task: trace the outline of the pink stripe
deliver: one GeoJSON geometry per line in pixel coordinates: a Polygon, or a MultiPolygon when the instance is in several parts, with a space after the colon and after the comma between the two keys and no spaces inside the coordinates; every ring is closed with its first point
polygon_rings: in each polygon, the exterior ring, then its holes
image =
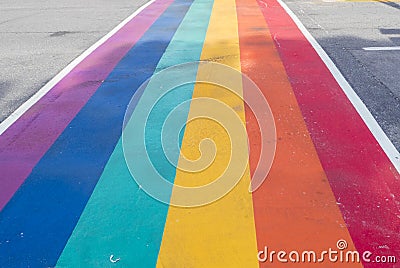
{"type": "Polygon", "coordinates": [[[400,256],[400,204],[398,199],[400,195],[400,177],[392,164],[355,109],[347,98],[334,78],[316,52],[281,6],[274,0],[258,1],[272,34],[275,38],[276,46],[282,59],[319,156],[356,247],[361,252],[367,250],[373,252],[375,256],[379,254],[400,256]]]}
{"type": "Polygon", "coordinates": [[[17,121],[0,136],[0,164],[1,176],[0,199],[0,209],[1,211],[24,181],[41,158],[76,115],[95,92],[117,64],[174,0],[157,0],[134,18],[80,63],[17,121]]]}

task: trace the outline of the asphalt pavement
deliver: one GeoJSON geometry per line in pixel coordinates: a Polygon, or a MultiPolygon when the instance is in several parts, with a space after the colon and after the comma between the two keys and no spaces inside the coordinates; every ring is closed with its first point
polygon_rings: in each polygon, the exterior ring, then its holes
{"type": "Polygon", "coordinates": [[[349,1],[313,0],[303,1],[285,0],[285,2],[298,17],[331,58],[376,119],[386,134],[398,150],[400,150],[400,50],[391,51],[387,50],[368,51],[362,48],[375,47],[380,48],[400,46],[400,5],[395,2],[373,1],[349,1]]]}
{"type": "Polygon", "coordinates": [[[139,7],[144,4],[147,0],[115,0],[111,1],[99,0],[81,1],[77,0],[59,1],[41,0],[37,1],[29,0],[3,0],[0,4],[0,123],[73,60],[98,40],[110,31],[139,7]]]}
{"type": "MultiPolygon", "coordinates": [[[[7,0],[1,2],[0,31],[0,122],[6,118],[68,64],[143,4],[146,0],[84,1],[71,0],[62,2],[48,1],[15,1],[7,0]]],[[[395,2],[380,2],[316,0],[302,1],[285,0],[285,1],[332,59],[366,105],[397,149],[400,150],[400,84],[398,80],[400,73],[400,51],[365,51],[363,47],[387,47],[400,46],[400,5],[395,2]]]]}
{"type": "MultiPolygon", "coordinates": [[[[87,2],[72,0],[60,2],[48,1],[16,1],[6,0],[1,3],[0,30],[0,110],[0,123],[69,63],[147,1],[143,0],[91,1],[87,2]]],[[[397,149],[400,150],[400,84],[398,80],[400,73],[400,51],[364,51],[363,47],[385,47],[400,46],[400,4],[393,2],[325,1],[319,0],[299,1],[287,0],[285,1],[332,59],[366,105],[397,149]]]]}

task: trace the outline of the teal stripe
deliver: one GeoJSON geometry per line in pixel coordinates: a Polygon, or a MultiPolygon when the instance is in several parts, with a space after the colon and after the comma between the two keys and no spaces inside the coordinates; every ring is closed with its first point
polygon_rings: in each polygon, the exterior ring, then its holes
{"type": "MultiPolygon", "coordinates": [[[[110,267],[115,266],[108,260],[111,254],[120,259],[118,265],[125,267],[154,267],[156,264],[167,214],[168,206],[157,201],[145,194],[137,185],[131,176],[125,163],[122,147],[122,143],[120,139],[109,160],[100,179],[65,248],[57,263],[57,267],[110,267]]],[[[158,65],[157,70],[186,62],[199,61],[213,4],[213,0],[195,0],[174,36],[158,65]]],[[[181,87],[175,93],[169,94],[156,106],[150,117],[151,131],[146,131],[146,140],[151,141],[148,148],[148,152],[154,164],[164,176],[173,181],[176,170],[165,158],[159,156],[161,148],[160,139],[161,124],[170,111],[180,103],[191,99],[193,91],[193,85],[186,85],[181,87]]],[[[135,109],[140,109],[140,106],[152,104],[146,103],[146,93],[153,90],[150,83],[135,109]]]]}

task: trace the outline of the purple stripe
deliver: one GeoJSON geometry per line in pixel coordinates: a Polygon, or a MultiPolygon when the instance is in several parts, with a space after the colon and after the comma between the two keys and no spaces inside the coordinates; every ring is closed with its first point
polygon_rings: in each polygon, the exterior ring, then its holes
{"type": "Polygon", "coordinates": [[[24,114],[0,136],[0,168],[1,172],[0,185],[0,212],[21,185],[41,158],[76,115],[86,103],[117,64],[172,2],[172,0],[157,0],[129,22],[80,63],[41,99],[24,114]]]}

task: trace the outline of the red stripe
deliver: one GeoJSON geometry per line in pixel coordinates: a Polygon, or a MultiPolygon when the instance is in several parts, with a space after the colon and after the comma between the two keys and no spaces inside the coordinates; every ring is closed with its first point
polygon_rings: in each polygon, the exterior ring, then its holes
{"type": "Polygon", "coordinates": [[[267,0],[258,2],[274,38],[276,46],[282,59],[303,115],[319,156],[354,242],[359,251],[369,250],[375,254],[396,255],[400,258],[400,206],[398,198],[400,191],[400,176],[340,87],[322,60],[283,8],[274,0],[267,0]]]}

